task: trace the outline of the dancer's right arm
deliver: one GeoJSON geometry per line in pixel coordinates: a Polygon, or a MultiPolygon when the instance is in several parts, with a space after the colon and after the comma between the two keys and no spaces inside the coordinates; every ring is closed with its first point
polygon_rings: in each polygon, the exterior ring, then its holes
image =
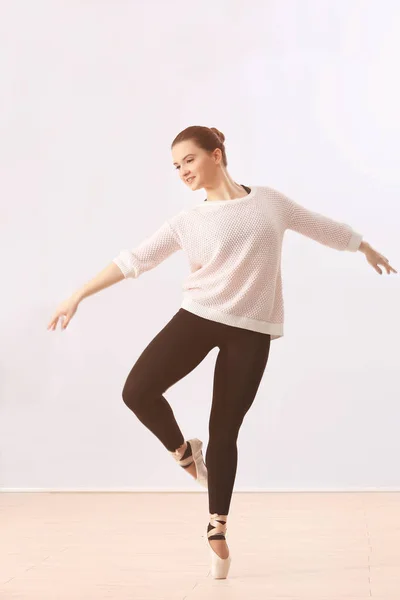
{"type": "Polygon", "coordinates": [[[126,278],[119,267],[113,262],[112,262],[93,278],[78,290],[69,298],[60,304],[57,309],[47,327],[48,330],[55,330],[58,320],[61,316],[65,317],[63,322],[60,328],[65,329],[69,322],[76,312],[79,304],[83,299],[126,278]]]}
{"type": "MultiPolygon", "coordinates": [[[[60,328],[65,329],[71,319],[74,315],[80,302],[87,297],[126,278],[138,278],[141,274],[154,268],[172,254],[181,248],[181,243],[179,238],[172,228],[168,219],[151,235],[146,238],[132,250],[126,249],[121,251],[107,267],[60,305],[56,311],[48,325],[48,329],[55,330],[59,317],[66,316],[60,328]]],[[[183,211],[176,216],[179,218],[183,211]]]]}

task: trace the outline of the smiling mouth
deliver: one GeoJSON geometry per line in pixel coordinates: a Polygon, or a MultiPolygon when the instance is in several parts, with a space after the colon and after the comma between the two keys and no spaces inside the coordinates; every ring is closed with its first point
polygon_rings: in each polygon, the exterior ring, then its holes
{"type": "Polygon", "coordinates": [[[189,183],[192,183],[194,181],[195,177],[195,176],[186,180],[188,184],[189,183]]]}

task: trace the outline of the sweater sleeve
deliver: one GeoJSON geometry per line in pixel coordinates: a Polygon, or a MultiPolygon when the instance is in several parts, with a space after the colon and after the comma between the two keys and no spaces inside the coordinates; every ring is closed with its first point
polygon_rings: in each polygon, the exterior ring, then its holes
{"type": "Polygon", "coordinates": [[[162,224],[160,228],[151,235],[143,240],[139,245],[132,249],[124,249],[112,260],[120,269],[126,278],[138,278],[141,274],[154,268],[172,254],[180,249],[181,247],[178,237],[167,220],[162,224]]]}
{"type": "Polygon", "coordinates": [[[285,207],[286,228],[295,231],[316,241],[337,250],[355,252],[358,250],[363,238],[362,234],[354,231],[350,225],[332,219],[319,213],[311,211],[283,195],[282,194],[285,207]]]}

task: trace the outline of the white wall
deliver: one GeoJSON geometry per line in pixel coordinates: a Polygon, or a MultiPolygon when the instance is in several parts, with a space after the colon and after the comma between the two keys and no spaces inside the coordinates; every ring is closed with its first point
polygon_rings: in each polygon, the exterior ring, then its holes
{"type": "MultiPolygon", "coordinates": [[[[205,198],[205,191],[189,192],[172,165],[170,146],[178,132],[192,124],[214,126],[225,133],[230,176],[244,185],[271,185],[310,209],[350,224],[399,271],[400,179],[398,142],[400,131],[399,101],[400,9],[397,1],[323,0],[227,2],[40,2],[2,2],[0,6],[0,99],[1,205],[0,486],[1,490],[164,489],[202,491],[167,455],[163,446],[123,404],[121,393],[127,375],[141,352],[180,307],[182,282],[190,270],[182,251],[138,279],[125,281],[84,300],[66,331],[47,332],[47,325],[57,305],[109,263],[124,247],[134,247],[172,214],[205,198]]],[[[269,361],[253,406],[245,418],[239,437],[239,459],[235,490],[400,490],[399,455],[400,385],[399,381],[400,289],[398,274],[377,274],[361,253],[338,252],[290,231],[285,234],[282,262],[286,318],[284,338],[272,342],[269,361]]],[[[195,370],[165,393],[186,438],[199,437],[207,442],[216,347],[195,370]]]]}

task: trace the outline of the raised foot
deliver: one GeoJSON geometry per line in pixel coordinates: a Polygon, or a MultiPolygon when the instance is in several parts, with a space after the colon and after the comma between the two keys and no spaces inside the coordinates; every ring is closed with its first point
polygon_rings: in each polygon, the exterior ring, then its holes
{"type": "MultiPolygon", "coordinates": [[[[181,465],[194,479],[197,479],[197,472],[195,463],[191,452],[186,458],[186,462],[189,462],[185,466],[181,465]]],[[[177,461],[183,459],[185,452],[186,454],[187,448],[187,442],[185,441],[183,445],[179,448],[178,448],[176,452],[178,455],[177,461]]]]}
{"type": "Polygon", "coordinates": [[[194,479],[197,479],[197,474],[196,467],[194,461],[193,462],[193,463],[187,467],[185,467],[185,470],[192,475],[194,479]]]}

